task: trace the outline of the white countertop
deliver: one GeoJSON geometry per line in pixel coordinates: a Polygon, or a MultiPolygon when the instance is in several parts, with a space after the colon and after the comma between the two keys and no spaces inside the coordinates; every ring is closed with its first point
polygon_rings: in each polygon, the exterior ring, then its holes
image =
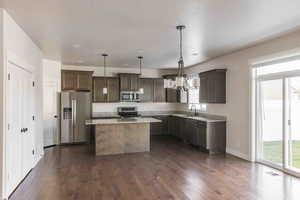
{"type": "Polygon", "coordinates": [[[118,124],[126,124],[143,123],[152,123],[163,122],[160,120],[149,117],[150,118],[143,118],[137,117],[139,118],[122,119],[102,119],[86,120],[86,125],[101,125],[118,124]]]}
{"type": "Polygon", "coordinates": [[[175,116],[183,118],[197,120],[206,122],[210,123],[208,122],[224,122],[227,120],[223,119],[212,119],[204,117],[198,116],[189,116],[185,114],[173,114],[170,116],[175,116]]]}

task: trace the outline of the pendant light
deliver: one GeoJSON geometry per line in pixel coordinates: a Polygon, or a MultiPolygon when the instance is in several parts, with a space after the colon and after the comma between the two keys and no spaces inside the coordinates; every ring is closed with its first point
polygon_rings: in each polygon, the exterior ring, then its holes
{"type": "Polygon", "coordinates": [[[175,29],[179,30],[180,36],[180,55],[178,63],[178,71],[176,79],[176,84],[175,82],[176,89],[181,90],[187,90],[187,81],[184,74],[184,62],[182,52],[182,32],[185,27],[184,25],[180,25],[175,27],[177,28],[175,29]]]}
{"type": "MultiPolygon", "coordinates": [[[[104,78],[106,78],[106,57],[109,55],[104,53],[102,55],[104,59],[104,78]]],[[[108,92],[107,86],[107,82],[105,80],[105,87],[103,89],[103,94],[105,94],[105,96],[108,92]]]]}
{"type": "Polygon", "coordinates": [[[175,79],[175,81],[170,79],[165,79],[164,82],[164,87],[166,88],[170,88],[180,90],[185,90],[185,92],[188,88],[187,80],[184,74],[184,63],[182,49],[182,32],[185,27],[184,25],[180,25],[176,26],[176,28],[179,32],[180,34],[180,55],[178,63],[178,70],[177,75],[175,79]]]}
{"type": "MultiPolygon", "coordinates": [[[[140,71],[140,76],[142,76],[142,61],[143,57],[141,56],[136,57],[139,59],[140,71]]],[[[139,88],[139,92],[140,94],[144,94],[144,88],[140,87],[142,88],[139,88]]]]}

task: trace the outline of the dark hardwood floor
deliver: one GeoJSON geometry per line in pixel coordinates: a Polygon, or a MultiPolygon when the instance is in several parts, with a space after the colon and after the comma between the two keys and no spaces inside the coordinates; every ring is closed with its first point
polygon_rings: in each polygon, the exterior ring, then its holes
{"type": "Polygon", "coordinates": [[[77,146],[57,147],[46,149],[44,157],[10,198],[12,200],[108,200],[112,199],[119,200],[145,200],[160,199],[165,200],[172,199],[183,200],[187,199],[194,200],[279,200],[300,200],[300,180],[296,178],[259,164],[252,163],[230,156],[210,156],[170,137],[153,137],[151,145],[151,153],[141,153],[125,155],[95,157],[89,153],[87,146],[77,146]],[[277,172],[279,176],[273,176],[268,172],[277,172]]]}

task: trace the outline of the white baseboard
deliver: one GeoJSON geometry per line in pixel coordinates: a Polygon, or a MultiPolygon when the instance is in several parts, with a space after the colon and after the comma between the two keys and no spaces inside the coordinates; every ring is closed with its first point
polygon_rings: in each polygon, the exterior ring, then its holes
{"type": "Polygon", "coordinates": [[[251,160],[249,156],[247,155],[234,150],[227,148],[226,150],[226,154],[227,153],[240,158],[251,162],[251,160]]]}

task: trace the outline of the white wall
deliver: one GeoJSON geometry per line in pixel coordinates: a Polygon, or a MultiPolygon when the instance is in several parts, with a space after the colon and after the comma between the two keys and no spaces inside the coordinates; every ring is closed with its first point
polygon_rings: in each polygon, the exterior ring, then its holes
{"type": "MultiPolygon", "coordinates": [[[[43,75],[44,77],[43,82],[46,83],[50,81],[58,82],[59,86],[61,85],[61,69],[62,65],[60,61],[49,60],[47,59],[43,59],[43,75]]],[[[62,87],[58,87],[60,88],[62,87]]]]}
{"type": "MultiPolygon", "coordinates": [[[[43,139],[42,134],[43,126],[42,121],[43,99],[42,95],[43,95],[42,85],[43,81],[42,64],[42,58],[43,56],[41,51],[27,35],[15,22],[8,14],[5,10],[1,10],[1,14],[3,14],[3,26],[0,27],[3,28],[3,45],[0,46],[3,47],[4,56],[6,56],[9,52],[14,54],[18,59],[22,60],[22,62],[27,64],[27,70],[31,71],[35,79],[36,84],[34,101],[35,107],[36,124],[35,131],[35,143],[36,161],[43,153],[43,139]]],[[[1,74],[3,79],[6,80],[6,59],[4,59],[2,63],[3,63],[3,70],[4,74],[1,74]]],[[[5,112],[1,112],[2,116],[0,117],[5,117],[5,112]]],[[[2,178],[2,190],[3,191],[4,186],[2,178]]],[[[6,81],[4,81],[4,91],[5,89],[6,81]]],[[[6,107],[4,102],[3,106],[6,107]]],[[[3,197],[3,192],[1,194],[3,197]]]]}
{"type": "MultiPolygon", "coordinates": [[[[254,60],[260,57],[263,57],[298,48],[300,47],[300,31],[298,31],[273,40],[262,43],[253,47],[249,48],[224,56],[206,62],[186,69],[187,74],[198,73],[212,69],[225,67],[228,69],[227,76],[227,105],[219,105],[209,104],[207,107],[207,112],[211,114],[223,115],[227,116],[228,121],[227,126],[227,131],[228,135],[227,142],[227,148],[229,152],[245,158],[251,158],[251,144],[250,140],[251,136],[250,126],[251,128],[250,117],[251,92],[250,81],[251,83],[250,74],[251,69],[250,66],[249,61],[254,60]]],[[[180,110],[186,110],[187,106],[180,106],[180,110]]]]}
{"type": "Polygon", "coordinates": [[[3,134],[6,128],[4,119],[5,107],[5,83],[6,73],[3,64],[4,53],[3,50],[3,11],[1,7],[0,10],[0,64],[1,62],[0,71],[0,114],[0,163],[0,200],[3,196],[3,192],[4,168],[4,152],[5,148],[4,141],[4,134],[3,134]]]}

